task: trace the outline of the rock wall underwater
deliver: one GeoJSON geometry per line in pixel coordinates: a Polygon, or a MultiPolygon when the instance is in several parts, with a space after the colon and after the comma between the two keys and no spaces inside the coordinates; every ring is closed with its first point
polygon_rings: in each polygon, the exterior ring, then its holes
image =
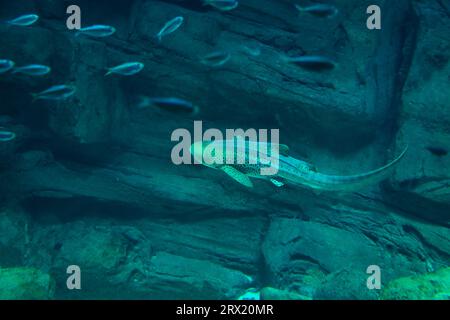
{"type": "Polygon", "coordinates": [[[19,65],[38,63],[52,66],[51,76],[37,79],[0,73],[0,127],[7,127],[18,135],[12,142],[0,142],[0,268],[0,286],[22,279],[9,298],[29,298],[28,292],[36,292],[34,298],[81,299],[236,299],[251,288],[262,289],[270,298],[363,299],[410,297],[396,287],[383,295],[381,290],[367,290],[367,266],[381,266],[383,287],[395,279],[427,273],[450,266],[450,156],[446,153],[450,147],[450,2],[446,0],[377,0],[382,10],[382,31],[366,29],[366,9],[373,1],[335,0],[341,14],[331,20],[295,13],[294,1],[242,0],[236,9],[225,13],[202,5],[199,1],[168,0],[105,1],[26,0],[0,2],[1,19],[35,11],[41,17],[37,24],[26,28],[0,25],[0,59],[12,59],[19,65]],[[193,120],[202,120],[210,128],[280,128],[281,142],[289,145],[292,154],[315,164],[322,171],[334,174],[353,174],[377,168],[409,146],[406,156],[388,181],[351,194],[317,193],[298,187],[277,188],[265,181],[256,181],[254,189],[246,189],[218,171],[198,166],[176,166],[172,164],[170,135],[175,128],[193,128],[193,120]],[[138,95],[179,96],[200,106],[200,113],[193,117],[153,109],[137,110],[134,99],[138,95]],[[114,25],[118,32],[112,37],[97,39],[76,36],[66,28],[66,8],[73,3],[82,7],[82,25],[101,24],[114,25]],[[309,72],[282,62],[279,55],[325,54],[338,60],[337,69],[326,73],[309,72]],[[62,103],[33,101],[30,94],[60,83],[72,83],[78,88],[75,98],[62,103]],[[237,52],[221,69],[211,70],[200,63],[198,58],[216,50],[235,50],[244,46],[261,48],[259,57],[237,52]],[[133,78],[105,77],[105,68],[128,61],[142,61],[147,67],[133,78]],[[153,37],[165,23],[176,16],[185,16],[184,26],[158,44],[153,37]],[[66,289],[66,267],[75,264],[82,269],[82,290],[66,289]]]}

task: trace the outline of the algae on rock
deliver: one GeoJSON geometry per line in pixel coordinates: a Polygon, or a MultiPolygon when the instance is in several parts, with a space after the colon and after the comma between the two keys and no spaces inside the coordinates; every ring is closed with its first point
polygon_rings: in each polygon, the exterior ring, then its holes
{"type": "Polygon", "coordinates": [[[32,268],[0,268],[0,300],[44,300],[53,298],[55,288],[54,281],[49,274],[47,274],[39,270],[32,268]]]}
{"type": "Polygon", "coordinates": [[[433,273],[421,275],[401,278],[391,281],[382,292],[381,298],[385,300],[437,300],[448,299],[450,295],[450,267],[439,270],[433,273]]]}

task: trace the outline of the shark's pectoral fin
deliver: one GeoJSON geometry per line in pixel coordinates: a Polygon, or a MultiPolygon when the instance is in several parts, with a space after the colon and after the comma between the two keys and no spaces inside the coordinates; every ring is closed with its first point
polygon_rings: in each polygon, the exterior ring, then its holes
{"type": "Polygon", "coordinates": [[[280,187],[284,186],[284,183],[275,179],[270,179],[270,180],[275,186],[280,187]]]}
{"type": "Polygon", "coordinates": [[[235,168],[231,166],[224,166],[220,168],[228,175],[236,181],[245,186],[249,188],[253,188],[253,184],[249,177],[235,168]]]}

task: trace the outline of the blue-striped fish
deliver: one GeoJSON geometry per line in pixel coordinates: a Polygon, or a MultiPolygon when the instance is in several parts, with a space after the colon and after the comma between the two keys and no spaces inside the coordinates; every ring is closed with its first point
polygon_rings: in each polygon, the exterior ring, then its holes
{"type": "Polygon", "coordinates": [[[38,100],[64,100],[70,97],[75,94],[76,90],[75,86],[69,85],[57,85],[50,87],[50,88],[39,93],[33,94],[32,93],[33,99],[33,101],[38,100]]]}
{"type": "Polygon", "coordinates": [[[224,11],[229,11],[234,9],[238,7],[239,3],[237,0],[203,0],[203,4],[211,6],[219,10],[224,11]]]}
{"type": "Polygon", "coordinates": [[[199,112],[199,107],[190,102],[179,98],[173,97],[154,97],[140,96],[139,98],[140,100],[138,104],[138,108],[144,108],[156,106],[157,107],[171,112],[178,113],[186,113],[195,114],[199,112]]]}
{"type": "Polygon", "coordinates": [[[10,131],[3,128],[0,128],[0,142],[7,142],[15,139],[16,138],[16,134],[15,133],[10,131]]]}
{"type": "Polygon", "coordinates": [[[10,20],[5,21],[3,22],[9,25],[25,27],[26,26],[30,26],[37,22],[39,18],[39,16],[35,14],[26,14],[10,20]]]}
{"type": "Polygon", "coordinates": [[[13,61],[5,59],[0,59],[0,74],[3,73],[5,73],[14,68],[15,64],[13,61]]]}
{"type": "Polygon", "coordinates": [[[78,30],[75,35],[76,36],[84,35],[92,37],[97,38],[107,37],[112,35],[117,31],[114,27],[106,25],[92,25],[94,26],[85,27],[78,30]]]}
{"type": "Polygon", "coordinates": [[[209,66],[210,67],[218,67],[222,66],[227,63],[230,59],[232,55],[228,52],[224,51],[215,51],[201,58],[200,62],[205,65],[209,66]]]}
{"type": "Polygon", "coordinates": [[[184,18],[180,16],[179,16],[172,19],[166,23],[156,36],[158,42],[162,42],[161,41],[163,37],[176,31],[183,24],[184,20],[184,18]]]}
{"type": "Polygon", "coordinates": [[[48,74],[51,72],[51,68],[47,66],[43,65],[36,64],[32,64],[26,66],[14,68],[12,72],[14,74],[22,74],[30,76],[43,76],[48,74]]]}
{"type": "Polygon", "coordinates": [[[282,57],[287,62],[297,65],[302,68],[312,71],[322,71],[334,69],[336,66],[336,62],[331,59],[327,57],[321,56],[311,56],[303,55],[305,56],[289,57],[282,57]]]}
{"type": "Polygon", "coordinates": [[[303,12],[308,13],[317,17],[326,18],[330,18],[335,16],[338,14],[338,10],[335,6],[327,4],[314,4],[314,5],[303,7],[299,5],[295,5],[296,9],[300,12],[303,12]]]}
{"type": "Polygon", "coordinates": [[[138,73],[143,70],[144,66],[144,64],[140,62],[128,62],[108,69],[107,73],[104,75],[107,76],[112,74],[116,74],[125,76],[129,76],[134,75],[138,73]]]}

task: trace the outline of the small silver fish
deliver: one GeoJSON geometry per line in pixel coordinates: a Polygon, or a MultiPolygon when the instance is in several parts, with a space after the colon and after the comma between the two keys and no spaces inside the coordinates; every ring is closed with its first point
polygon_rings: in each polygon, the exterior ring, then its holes
{"type": "Polygon", "coordinates": [[[39,16],[35,14],[26,14],[10,20],[4,22],[7,23],[5,24],[16,26],[21,26],[25,27],[26,26],[30,26],[36,22],[39,18],[39,16]]]}
{"type": "Polygon", "coordinates": [[[55,85],[57,86],[53,86],[46,90],[36,94],[32,94],[33,98],[33,101],[41,99],[44,100],[64,100],[70,97],[76,92],[76,88],[74,86],[70,85],[55,85]]]}
{"type": "Polygon", "coordinates": [[[156,36],[158,42],[161,42],[163,37],[169,34],[174,32],[183,24],[184,20],[184,18],[180,16],[178,16],[167,22],[163,27],[158,33],[156,36]]]}
{"type": "Polygon", "coordinates": [[[22,67],[14,68],[12,72],[14,74],[18,74],[16,73],[32,76],[42,76],[46,75],[51,72],[51,68],[47,66],[43,65],[36,64],[33,64],[25,66],[22,67]]]}
{"type": "Polygon", "coordinates": [[[239,3],[237,0],[203,0],[203,5],[208,5],[213,7],[221,11],[229,11],[234,9],[238,7],[239,3]]]}
{"type": "Polygon", "coordinates": [[[138,73],[143,70],[144,66],[144,64],[140,62],[128,62],[108,69],[107,73],[104,75],[107,76],[111,74],[117,74],[125,76],[129,76],[134,75],[138,73]]]}
{"type": "Polygon", "coordinates": [[[287,62],[298,65],[298,66],[308,70],[315,71],[322,71],[334,69],[336,66],[336,62],[327,57],[321,56],[300,56],[296,57],[282,57],[287,62]]]}
{"type": "Polygon", "coordinates": [[[301,12],[305,12],[318,17],[325,18],[329,18],[333,17],[337,15],[339,11],[338,10],[335,6],[327,4],[317,4],[305,7],[296,4],[295,6],[298,11],[301,12]]]}
{"type": "Polygon", "coordinates": [[[174,97],[155,97],[153,98],[145,96],[140,96],[139,99],[138,108],[145,108],[155,106],[168,111],[173,112],[187,113],[196,114],[199,110],[198,106],[195,105],[188,101],[174,97]]]}
{"type": "Polygon", "coordinates": [[[117,31],[114,27],[106,25],[95,25],[91,26],[79,29],[75,35],[76,36],[84,35],[97,38],[107,37],[112,35],[117,31]]]}
{"type": "Polygon", "coordinates": [[[16,134],[15,133],[8,130],[3,129],[5,128],[0,128],[0,142],[7,142],[15,139],[16,138],[16,134]]]}
{"type": "Polygon", "coordinates": [[[216,51],[205,56],[201,59],[201,63],[208,66],[213,67],[218,67],[222,66],[227,63],[230,59],[231,58],[231,54],[227,52],[220,51],[216,51]]]}
{"type": "Polygon", "coordinates": [[[5,73],[7,72],[13,68],[14,68],[15,64],[13,61],[4,59],[0,59],[0,75],[1,73],[5,73]]]}

